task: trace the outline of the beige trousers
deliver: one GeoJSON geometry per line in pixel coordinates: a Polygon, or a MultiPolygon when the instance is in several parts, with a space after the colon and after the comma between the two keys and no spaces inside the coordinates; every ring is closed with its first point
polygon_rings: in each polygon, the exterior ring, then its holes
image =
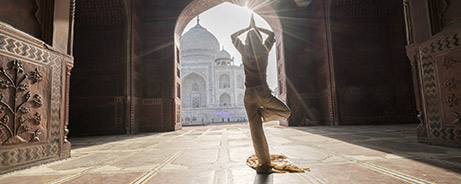
{"type": "Polygon", "coordinates": [[[249,122],[251,135],[256,155],[260,164],[264,167],[270,166],[270,156],[267,141],[264,132],[262,124],[264,122],[288,118],[291,112],[289,108],[285,104],[277,98],[273,96],[267,84],[257,86],[253,87],[247,87],[245,91],[244,102],[245,107],[247,114],[249,122]]]}

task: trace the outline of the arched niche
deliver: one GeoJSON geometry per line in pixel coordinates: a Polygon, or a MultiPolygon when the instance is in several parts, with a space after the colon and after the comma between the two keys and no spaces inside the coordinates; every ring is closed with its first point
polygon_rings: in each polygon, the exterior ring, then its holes
{"type": "Polygon", "coordinates": [[[219,99],[220,99],[220,106],[223,107],[227,107],[231,105],[231,98],[229,94],[225,93],[221,94],[221,95],[219,99]]]}
{"type": "Polygon", "coordinates": [[[219,88],[228,88],[232,87],[230,85],[230,79],[229,75],[225,74],[221,74],[223,75],[220,75],[219,80],[219,88]]]}
{"type": "Polygon", "coordinates": [[[206,97],[207,99],[206,90],[206,82],[204,78],[200,75],[196,73],[191,73],[187,75],[182,79],[182,107],[185,108],[193,108],[206,107],[206,97]]]}

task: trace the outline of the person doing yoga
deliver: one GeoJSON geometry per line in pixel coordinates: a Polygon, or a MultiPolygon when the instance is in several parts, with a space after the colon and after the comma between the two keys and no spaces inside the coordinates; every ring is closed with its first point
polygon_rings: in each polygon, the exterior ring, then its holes
{"type": "Polygon", "coordinates": [[[268,64],[268,58],[269,52],[274,44],[275,40],[275,36],[273,32],[263,28],[256,26],[252,15],[249,26],[231,35],[232,42],[242,56],[242,61],[244,66],[245,80],[245,86],[244,105],[247,113],[253,145],[258,163],[256,167],[254,167],[258,173],[269,173],[273,167],[266,138],[264,132],[262,124],[265,122],[288,118],[291,112],[287,105],[277,98],[273,96],[271,91],[268,86],[266,79],[266,72],[268,64]],[[238,37],[248,31],[244,45],[238,37]],[[269,36],[264,41],[261,32],[269,36]]]}

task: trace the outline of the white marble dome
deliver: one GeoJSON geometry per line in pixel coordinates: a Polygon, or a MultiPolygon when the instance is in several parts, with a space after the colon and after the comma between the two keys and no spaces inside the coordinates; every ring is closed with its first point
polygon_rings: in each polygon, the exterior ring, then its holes
{"type": "Polygon", "coordinates": [[[180,48],[182,52],[185,52],[193,50],[201,51],[205,50],[208,51],[219,52],[219,42],[215,36],[202,26],[198,22],[197,25],[192,28],[183,35],[181,39],[180,48]]]}
{"type": "Polygon", "coordinates": [[[216,60],[221,59],[231,59],[231,55],[225,50],[224,49],[220,51],[216,56],[216,60]]]}

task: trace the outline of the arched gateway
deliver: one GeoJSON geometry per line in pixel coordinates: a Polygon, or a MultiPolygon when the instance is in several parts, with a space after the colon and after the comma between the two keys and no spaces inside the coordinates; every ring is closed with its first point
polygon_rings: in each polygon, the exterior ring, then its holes
{"type": "Polygon", "coordinates": [[[3,69],[1,79],[1,100],[4,109],[1,115],[0,173],[69,157],[70,153],[70,143],[67,138],[69,130],[73,136],[118,134],[131,134],[139,132],[170,131],[181,129],[181,96],[180,37],[187,23],[202,12],[224,2],[230,2],[251,8],[269,23],[276,35],[276,45],[279,86],[279,97],[285,100],[294,113],[289,119],[280,124],[289,126],[374,124],[387,125],[399,123],[418,122],[417,135],[419,141],[452,146],[461,146],[461,135],[459,93],[461,88],[453,88],[459,79],[460,37],[459,1],[384,0],[380,1],[358,0],[275,1],[259,0],[183,0],[106,0],[102,1],[82,0],[41,0],[29,1],[3,0],[0,9],[0,64],[3,69]],[[14,81],[27,74],[26,78],[14,86],[14,81]],[[22,109],[18,106],[24,101],[28,103],[22,109]]]}

